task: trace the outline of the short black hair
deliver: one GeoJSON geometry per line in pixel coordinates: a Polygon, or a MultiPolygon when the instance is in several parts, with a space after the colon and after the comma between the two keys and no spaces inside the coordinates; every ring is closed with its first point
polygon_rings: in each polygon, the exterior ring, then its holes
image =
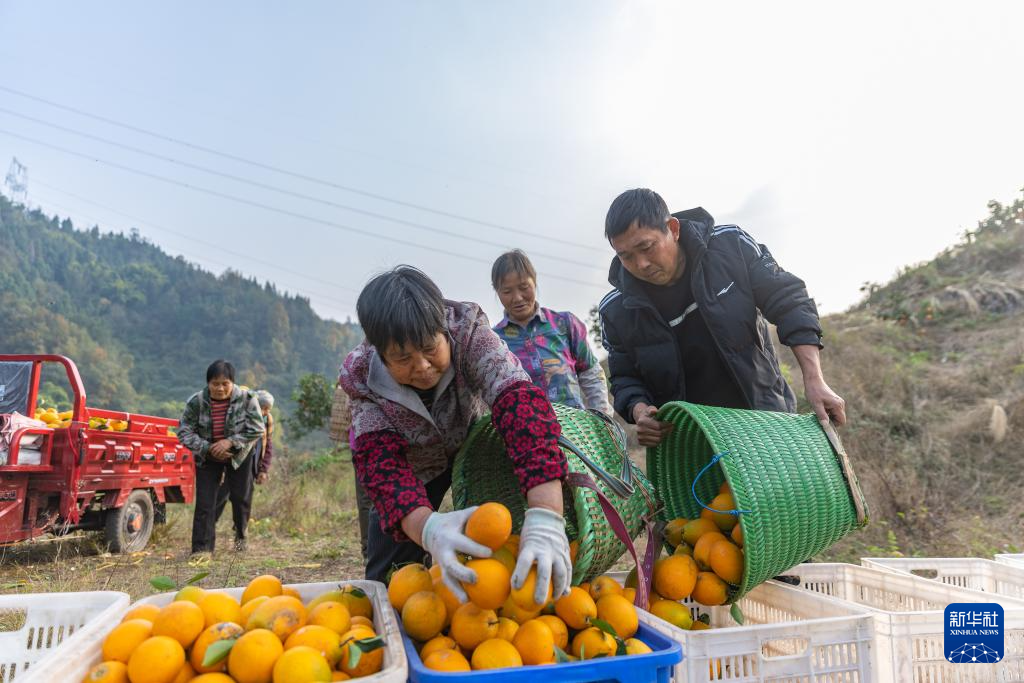
{"type": "Polygon", "coordinates": [[[496,259],[491,270],[492,287],[496,292],[500,287],[501,283],[505,276],[511,273],[516,273],[522,277],[531,278],[536,285],[537,274],[535,269],[527,255],[521,249],[516,249],[503,254],[496,259]]]}
{"type": "Polygon", "coordinates": [[[391,343],[401,347],[408,343],[419,349],[429,346],[437,335],[446,329],[444,297],[435,283],[419,269],[408,265],[400,265],[391,270],[376,276],[364,287],[357,300],[357,316],[366,338],[382,355],[391,343]]]}
{"type": "Polygon", "coordinates": [[[638,226],[666,231],[670,214],[666,203],[660,195],[651,189],[643,188],[636,188],[621,193],[612,203],[606,216],[605,237],[610,240],[626,232],[635,221],[638,226]]]}
{"type": "Polygon", "coordinates": [[[206,380],[208,383],[213,380],[219,378],[225,378],[235,382],[235,369],[232,363],[223,359],[218,359],[208,366],[206,374],[206,380]]]}

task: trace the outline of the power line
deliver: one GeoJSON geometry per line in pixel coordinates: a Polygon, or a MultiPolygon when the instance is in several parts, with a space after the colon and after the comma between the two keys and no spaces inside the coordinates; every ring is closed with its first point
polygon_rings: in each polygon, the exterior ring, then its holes
{"type": "MultiPolygon", "coordinates": [[[[178,159],[51,122],[1,107],[0,112],[81,137],[170,163],[274,192],[340,209],[354,213],[464,240],[502,249],[509,249],[512,245],[461,234],[457,232],[383,214],[282,188],[276,186],[178,159]]],[[[593,269],[594,263],[550,255],[531,249],[531,254],[543,258],[593,269]]]]}
{"type": "Polygon", "coordinates": [[[0,90],[111,125],[224,158],[240,163],[377,200],[487,227],[535,237],[548,241],[588,250],[603,254],[605,249],[582,244],[541,233],[537,233],[497,223],[482,220],[394,198],[326,180],[214,149],[101,116],[14,89],[0,84],[0,90]]]}
{"type": "MultiPolygon", "coordinates": [[[[210,189],[141,170],[91,155],[69,149],[1,128],[0,133],[18,139],[74,156],[122,170],[126,172],[156,180],[245,205],[251,206],[294,218],[369,237],[445,255],[491,265],[490,260],[404,240],[398,238],[382,236],[375,233],[332,221],[325,220],[210,189]]],[[[606,287],[590,282],[549,273],[542,273],[547,277],[605,291],[606,287]]]]}
{"type": "MultiPolygon", "coordinates": [[[[310,280],[358,294],[360,290],[342,285],[281,266],[273,262],[260,259],[248,254],[231,250],[223,246],[205,241],[148,220],[119,210],[55,186],[45,182],[36,180],[35,183],[67,196],[124,217],[143,225],[195,242],[244,259],[310,280]]],[[[350,304],[353,302],[344,302],[350,304]]]]}
{"type": "MultiPolygon", "coordinates": [[[[310,299],[316,298],[320,306],[349,316],[354,303],[350,301],[335,298],[321,293],[301,290],[280,282],[280,285],[295,294],[304,296],[310,299]],[[320,303],[320,300],[331,301],[351,308],[344,309],[320,303]]],[[[103,224],[107,227],[114,227],[109,220],[101,220],[95,217],[84,213],[77,209],[62,204],[47,198],[46,204],[51,207],[55,207],[66,212],[66,217],[74,219],[84,225],[92,224],[98,226],[103,224]]],[[[182,255],[197,262],[204,262],[233,270],[237,267],[237,264],[230,264],[210,258],[205,255],[201,255],[179,250],[182,255]]]]}

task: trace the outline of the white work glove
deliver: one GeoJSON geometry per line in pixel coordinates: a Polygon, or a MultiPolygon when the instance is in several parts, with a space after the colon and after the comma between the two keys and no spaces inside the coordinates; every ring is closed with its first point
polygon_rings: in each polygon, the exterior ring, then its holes
{"type": "Polygon", "coordinates": [[[476,573],[462,564],[456,553],[463,553],[476,558],[488,558],[492,554],[490,549],[468,538],[464,532],[466,521],[478,507],[474,506],[462,510],[446,513],[433,512],[428,518],[422,533],[422,547],[431,554],[434,563],[441,567],[443,582],[461,602],[469,601],[460,583],[475,584],[477,579],[476,573]]]}
{"type": "Polygon", "coordinates": [[[568,540],[565,531],[565,522],[562,516],[552,511],[541,508],[531,508],[526,511],[523,525],[521,530],[518,560],[511,581],[513,589],[521,588],[534,562],[537,566],[536,583],[534,598],[535,605],[546,603],[548,583],[552,582],[552,599],[558,599],[569,592],[572,573],[568,540]]]}

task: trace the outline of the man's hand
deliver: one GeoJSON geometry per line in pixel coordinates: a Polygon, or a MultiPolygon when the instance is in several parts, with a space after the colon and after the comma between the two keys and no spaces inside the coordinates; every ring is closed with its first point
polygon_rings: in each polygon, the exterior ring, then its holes
{"type": "Polygon", "coordinates": [[[221,439],[213,444],[210,448],[210,454],[215,460],[220,461],[226,460],[230,458],[230,450],[233,446],[232,442],[228,439],[221,439]]]}
{"type": "Polygon", "coordinates": [[[257,474],[255,480],[255,484],[261,485],[265,484],[268,479],[268,472],[261,472],[257,474]]]}
{"type": "Polygon", "coordinates": [[[657,446],[661,441],[673,428],[673,423],[657,421],[654,417],[658,409],[645,403],[640,402],[634,405],[633,412],[633,418],[637,428],[637,435],[640,445],[647,447],[657,446]]]}
{"type": "Polygon", "coordinates": [[[827,425],[830,419],[840,426],[846,424],[845,401],[833,391],[821,378],[805,381],[805,396],[818,418],[823,427],[827,425]]]}

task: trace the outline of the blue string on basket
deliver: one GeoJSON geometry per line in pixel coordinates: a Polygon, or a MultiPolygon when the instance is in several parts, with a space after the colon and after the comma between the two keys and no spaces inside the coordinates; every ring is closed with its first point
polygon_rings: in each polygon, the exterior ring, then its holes
{"type": "Polygon", "coordinates": [[[718,461],[729,453],[728,449],[713,456],[711,460],[703,467],[693,481],[691,487],[691,492],[695,501],[704,508],[715,513],[729,514],[735,516],[742,514],[749,514],[753,512],[752,510],[741,510],[737,509],[729,510],[717,510],[703,503],[698,496],[695,490],[697,483],[707,470],[718,463],[718,461]]]}

